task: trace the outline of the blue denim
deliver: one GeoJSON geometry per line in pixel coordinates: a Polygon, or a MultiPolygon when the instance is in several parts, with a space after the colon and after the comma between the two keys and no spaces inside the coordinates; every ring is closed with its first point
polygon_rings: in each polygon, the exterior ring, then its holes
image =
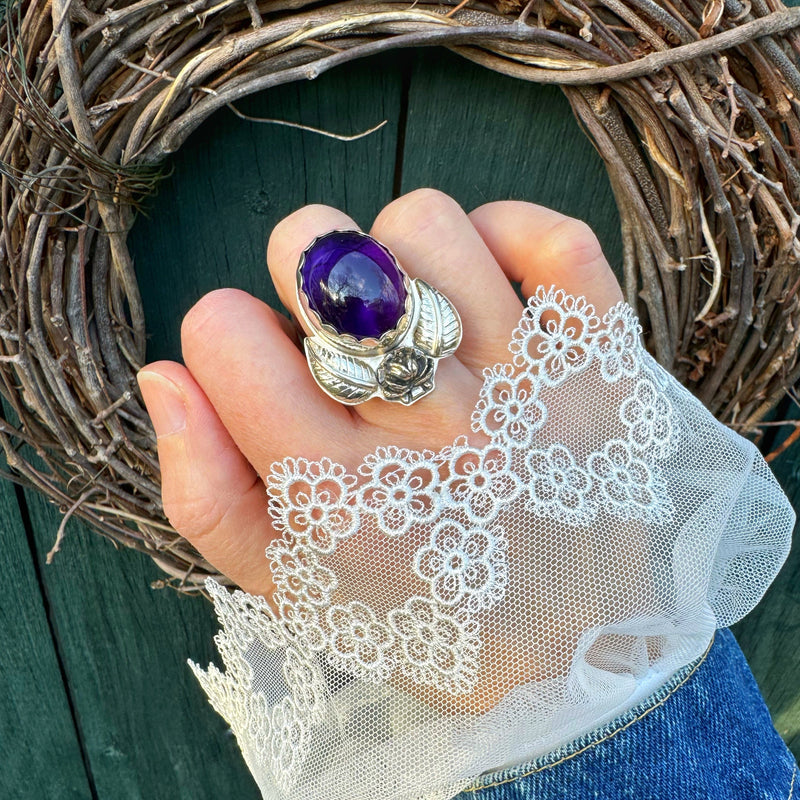
{"type": "Polygon", "coordinates": [[[771,718],[746,661],[731,631],[719,629],[711,646],[702,658],[679,671],[670,681],[644,703],[601,728],[540,759],[516,767],[482,776],[473,786],[459,794],[456,800],[582,800],[594,797],[609,800],[787,800],[800,791],[797,763],[773,726],[771,718]]]}

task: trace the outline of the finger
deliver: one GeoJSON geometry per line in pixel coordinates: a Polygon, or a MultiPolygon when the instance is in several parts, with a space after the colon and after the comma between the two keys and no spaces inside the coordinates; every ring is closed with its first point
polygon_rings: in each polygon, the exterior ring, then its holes
{"type": "Polygon", "coordinates": [[[273,230],[268,240],[266,259],[277,292],[284,306],[300,319],[296,293],[296,276],[301,254],[316,237],[335,229],[350,230],[359,230],[357,223],[350,217],[338,209],[320,204],[312,204],[300,208],[280,221],[273,230]]]}
{"type": "Polygon", "coordinates": [[[156,433],[162,483],[162,501],[165,514],[175,529],[196,547],[208,562],[248,592],[265,595],[272,593],[272,584],[265,549],[274,536],[268,511],[268,498],[263,484],[253,468],[238,449],[203,392],[185,367],[173,362],[162,361],[147,365],[136,376],[156,433]]]}
{"type": "Polygon", "coordinates": [[[506,359],[508,342],[522,312],[522,306],[507,278],[467,215],[453,198],[437,190],[422,188],[399,197],[384,208],[375,221],[370,233],[389,247],[412,277],[419,277],[443,292],[456,307],[462,319],[463,339],[457,355],[479,378],[484,368],[506,359]]]}
{"type": "Polygon", "coordinates": [[[585,296],[594,306],[597,313],[602,315],[623,298],[619,285],[603,253],[597,237],[586,223],[542,206],[520,201],[500,201],[486,204],[477,208],[469,214],[469,218],[503,270],[510,280],[520,282],[525,296],[531,297],[540,285],[548,288],[553,285],[574,296],[585,296]]]}
{"type": "MultiPolygon", "coordinates": [[[[431,447],[450,443],[455,436],[468,433],[470,416],[480,388],[480,382],[455,358],[450,357],[439,362],[436,375],[436,387],[432,393],[408,407],[376,398],[352,407],[356,414],[373,426],[393,433],[392,443],[418,445],[420,441],[431,447]]],[[[282,220],[273,231],[267,249],[267,261],[280,299],[300,319],[296,292],[296,272],[301,253],[314,238],[335,229],[359,230],[357,224],[343,212],[324,205],[310,205],[302,208],[282,220]]]]}
{"type": "Polygon", "coordinates": [[[262,477],[268,473],[271,463],[288,455],[317,459],[325,455],[335,460],[349,458],[360,438],[347,408],[318,391],[304,357],[283,329],[280,315],[260,300],[240,290],[220,289],[206,294],[188,311],[181,328],[182,352],[187,367],[208,398],[237,446],[262,477]]]}

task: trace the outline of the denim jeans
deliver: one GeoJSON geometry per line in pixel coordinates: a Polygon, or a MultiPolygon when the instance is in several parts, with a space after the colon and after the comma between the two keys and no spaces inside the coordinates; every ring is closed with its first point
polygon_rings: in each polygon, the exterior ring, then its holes
{"type": "Polygon", "coordinates": [[[582,800],[594,797],[603,800],[673,800],[785,800],[800,795],[797,763],[775,729],[767,709],[745,659],[731,631],[719,629],[707,653],[700,659],[684,668],[648,700],[607,725],[545,757],[507,770],[484,775],[455,800],[582,800]]]}

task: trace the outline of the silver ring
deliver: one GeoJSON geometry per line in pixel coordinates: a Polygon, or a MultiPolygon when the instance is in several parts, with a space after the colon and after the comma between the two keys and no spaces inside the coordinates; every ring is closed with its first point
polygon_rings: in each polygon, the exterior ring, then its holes
{"type": "Polygon", "coordinates": [[[389,249],[368,234],[352,230],[334,230],[315,238],[302,253],[297,270],[297,292],[298,306],[306,331],[313,332],[303,342],[310,370],[321,389],[342,404],[355,405],[376,397],[409,405],[433,391],[437,361],[455,352],[462,338],[461,320],[453,304],[439,291],[418,278],[410,279],[389,249]]]}

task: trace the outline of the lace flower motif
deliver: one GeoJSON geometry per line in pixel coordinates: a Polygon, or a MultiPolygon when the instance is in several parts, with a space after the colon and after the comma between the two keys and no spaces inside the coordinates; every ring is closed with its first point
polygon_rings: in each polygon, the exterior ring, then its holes
{"type": "Polygon", "coordinates": [[[452,694],[466,694],[474,687],[478,671],[478,654],[480,647],[478,626],[463,609],[453,614],[447,613],[432,600],[420,597],[413,597],[406,601],[403,607],[389,612],[389,623],[399,638],[401,657],[399,669],[416,683],[432,686],[452,694]]]}
{"type": "Polygon", "coordinates": [[[448,478],[442,488],[444,498],[449,502],[462,507],[472,523],[481,524],[493,520],[502,508],[517,497],[521,490],[521,481],[511,468],[511,453],[508,448],[498,445],[490,445],[482,449],[465,446],[453,448],[447,463],[448,478]]]}
{"type": "Polygon", "coordinates": [[[319,651],[324,649],[326,645],[326,638],[321,625],[317,608],[308,602],[300,601],[294,602],[279,592],[275,592],[273,597],[278,606],[280,617],[290,634],[302,642],[303,646],[312,651],[319,651]]]}
{"type": "Polygon", "coordinates": [[[256,639],[269,651],[288,644],[289,640],[283,627],[265,598],[248,594],[239,589],[230,592],[217,582],[207,582],[207,587],[214,603],[215,612],[221,625],[225,623],[225,628],[241,652],[245,652],[256,639]]]}
{"type": "Polygon", "coordinates": [[[273,773],[282,785],[284,791],[288,790],[297,780],[308,754],[309,730],[291,697],[285,697],[271,709],[271,759],[273,767],[273,773]]]}
{"type": "Polygon", "coordinates": [[[419,577],[430,584],[432,597],[441,604],[454,606],[463,602],[469,611],[473,613],[489,607],[500,601],[504,595],[507,581],[506,540],[504,530],[498,526],[491,529],[467,528],[455,521],[443,521],[436,525],[431,536],[430,544],[420,549],[415,556],[414,569],[419,577]]]}
{"type": "Polygon", "coordinates": [[[317,606],[327,605],[331,592],[337,587],[337,579],[333,572],[320,564],[313,550],[301,544],[290,545],[284,540],[279,540],[266,548],[266,554],[269,561],[275,585],[278,591],[317,606]]]}
{"type": "Polygon", "coordinates": [[[657,459],[666,456],[673,434],[673,412],[671,403],[657,388],[653,382],[647,379],[640,379],[636,384],[632,393],[620,406],[620,418],[628,428],[628,439],[639,451],[650,451],[657,459]]]}
{"type": "Polygon", "coordinates": [[[610,309],[604,319],[603,330],[594,339],[602,376],[606,382],[612,384],[624,378],[634,378],[639,370],[639,359],[641,327],[632,309],[626,303],[619,303],[610,309]]]}
{"type": "Polygon", "coordinates": [[[472,416],[472,427],[474,431],[485,433],[494,440],[506,442],[515,447],[529,447],[533,442],[534,434],[546,423],[547,409],[538,397],[539,385],[527,374],[514,375],[513,365],[505,364],[485,371],[483,384],[478,402],[472,416]]]}
{"type": "Polygon", "coordinates": [[[267,765],[271,760],[271,711],[267,697],[262,692],[254,692],[247,700],[243,710],[244,732],[237,730],[237,726],[230,726],[238,738],[246,734],[247,739],[258,754],[261,762],[267,765]]]}
{"type": "Polygon", "coordinates": [[[301,648],[291,646],[286,648],[283,669],[283,676],[299,715],[311,723],[317,722],[324,714],[327,702],[325,682],[319,666],[313,658],[301,648]]]}
{"type": "Polygon", "coordinates": [[[337,538],[345,538],[355,533],[359,524],[359,514],[350,492],[356,481],[354,476],[348,475],[344,467],[325,458],[316,463],[301,459],[288,458],[274,464],[267,479],[267,490],[271,499],[270,512],[278,529],[289,532],[296,538],[321,553],[330,553],[335,549],[337,538]]]}
{"type": "Polygon", "coordinates": [[[572,375],[582,370],[590,363],[592,355],[591,339],[600,324],[593,307],[584,297],[573,297],[560,290],[539,288],[530,299],[520,322],[513,334],[509,348],[513,355],[514,365],[532,372],[543,385],[550,386],[558,385],[572,375]]]}
{"type": "Polygon", "coordinates": [[[353,601],[346,605],[334,605],[327,610],[327,621],[330,629],[328,659],[333,666],[360,677],[376,682],[384,681],[389,677],[394,663],[394,656],[391,650],[396,638],[384,623],[379,622],[374,612],[366,605],[357,601],[353,601]]]}
{"type": "Polygon", "coordinates": [[[526,457],[526,465],[531,477],[529,489],[528,507],[536,514],[561,518],[573,525],[587,524],[594,516],[594,508],[588,496],[592,487],[592,480],[587,471],[577,465],[571,452],[564,445],[556,444],[545,450],[531,450],[526,457]]]}
{"type": "Polygon", "coordinates": [[[365,457],[360,473],[368,479],[361,489],[359,498],[363,507],[375,513],[382,531],[389,536],[399,536],[405,534],[413,525],[430,522],[439,515],[439,465],[432,460],[432,452],[413,452],[395,447],[387,447],[365,457]]]}
{"type": "Polygon", "coordinates": [[[671,516],[672,511],[670,502],[661,480],[654,476],[647,464],[633,454],[631,446],[626,442],[619,440],[612,440],[606,444],[603,451],[592,454],[588,460],[589,471],[597,480],[601,501],[608,511],[619,516],[636,518],[660,522],[671,516]]]}

